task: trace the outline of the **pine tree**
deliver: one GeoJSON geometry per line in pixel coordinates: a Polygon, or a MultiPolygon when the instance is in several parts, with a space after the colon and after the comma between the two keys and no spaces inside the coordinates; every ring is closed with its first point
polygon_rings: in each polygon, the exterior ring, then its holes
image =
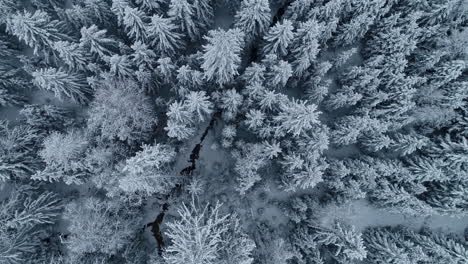
{"type": "Polygon", "coordinates": [[[379,150],[390,148],[390,147],[394,142],[390,137],[382,133],[375,133],[369,132],[368,134],[364,136],[365,137],[360,140],[360,143],[369,151],[374,152],[381,151],[379,150]]]}
{"type": "Polygon", "coordinates": [[[130,60],[129,56],[124,55],[122,56],[118,55],[114,55],[109,58],[110,72],[111,75],[118,77],[116,78],[125,79],[130,77],[134,75],[134,70],[132,67],[131,58],[130,60]]]}
{"type": "Polygon", "coordinates": [[[99,25],[104,25],[108,26],[112,25],[112,21],[113,15],[111,9],[111,7],[106,3],[108,2],[97,0],[84,0],[85,12],[87,17],[92,18],[93,21],[97,21],[99,25]]]}
{"type": "Polygon", "coordinates": [[[423,252],[422,248],[409,240],[405,238],[405,234],[398,228],[393,228],[386,227],[382,228],[368,228],[363,234],[365,245],[368,251],[367,259],[373,263],[381,264],[388,263],[416,263],[429,261],[429,257],[427,253],[423,252]]]}
{"type": "Polygon", "coordinates": [[[66,64],[73,69],[78,70],[85,70],[89,62],[89,59],[85,51],[79,44],[65,41],[59,41],[55,42],[53,47],[58,53],[59,58],[66,64]]]}
{"type": "Polygon", "coordinates": [[[186,0],[170,0],[168,15],[171,19],[173,19],[183,32],[187,34],[191,40],[196,40],[199,36],[199,30],[196,25],[194,19],[196,14],[193,5],[186,0]]]}
{"type": "Polygon", "coordinates": [[[37,190],[26,185],[19,187],[15,187],[5,193],[9,196],[0,203],[0,261],[3,263],[15,264],[26,263],[33,257],[38,260],[38,256],[35,253],[40,245],[41,239],[48,235],[45,230],[47,224],[54,224],[60,214],[61,205],[57,196],[50,192],[43,192],[39,194],[37,190]]]}
{"type": "Polygon", "coordinates": [[[249,129],[254,130],[256,130],[260,128],[264,124],[266,117],[265,113],[259,110],[254,109],[250,109],[246,116],[245,122],[249,129]]]}
{"type": "Polygon", "coordinates": [[[14,13],[18,10],[20,6],[18,2],[14,0],[1,0],[0,3],[0,10],[2,10],[4,15],[0,17],[0,22],[1,24],[5,23],[6,19],[13,13],[14,13]]]}
{"type": "Polygon", "coordinates": [[[449,215],[463,214],[467,214],[466,207],[468,203],[467,195],[468,191],[468,184],[465,182],[457,180],[452,181],[440,182],[435,182],[437,181],[427,183],[427,191],[422,194],[421,193],[421,197],[426,204],[428,204],[440,214],[449,215]]]}
{"type": "Polygon", "coordinates": [[[268,32],[264,37],[265,44],[262,50],[264,56],[271,53],[276,54],[280,57],[287,55],[289,46],[290,46],[295,36],[293,31],[294,29],[293,25],[291,21],[285,19],[282,23],[278,22],[272,27],[270,28],[268,32]]]}
{"type": "Polygon", "coordinates": [[[124,191],[128,193],[138,193],[147,196],[154,194],[167,194],[179,181],[177,175],[172,175],[171,168],[171,164],[174,160],[176,154],[173,148],[165,145],[156,144],[152,146],[147,145],[143,145],[143,149],[134,156],[128,159],[122,170],[124,176],[119,179],[119,187],[124,191]]]}
{"type": "Polygon", "coordinates": [[[70,125],[73,121],[73,117],[70,110],[53,105],[41,105],[35,104],[33,105],[26,105],[20,110],[20,114],[25,123],[35,129],[49,132],[56,130],[61,130],[70,125]]]}
{"type": "Polygon", "coordinates": [[[59,31],[59,22],[51,19],[49,15],[43,11],[38,10],[33,13],[26,11],[22,13],[17,13],[9,18],[6,23],[7,31],[22,41],[24,41],[29,47],[33,48],[35,55],[39,55],[39,52],[43,52],[43,54],[47,56],[53,48],[54,41],[67,40],[67,36],[59,31]]]}
{"type": "Polygon", "coordinates": [[[318,118],[320,114],[317,110],[317,106],[313,104],[309,104],[305,101],[294,100],[280,105],[280,113],[274,117],[274,121],[277,125],[276,130],[276,135],[283,135],[287,133],[291,133],[295,137],[299,136],[306,131],[312,129],[314,125],[321,124],[318,118]]]}
{"type": "Polygon", "coordinates": [[[281,88],[285,87],[288,81],[292,76],[293,75],[293,71],[292,66],[287,62],[283,60],[279,61],[277,65],[273,65],[273,67],[271,67],[271,71],[268,73],[271,85],[275,87],[281,88]]]}
{"type": "Polygon", "coordinates": [[[212,25],[214,15],[213,10],[212,4],[210,0],[194,0],[193,2],[194,12],[196,16],[196,21],[201,24],[203,29],[205,29],[212,25]]]}
{"type": "Polygon", "coordinates": [[[206,92],[202,91],[198,92],[190,92],[186,97],[185,103],[187,106],[188,111],[189,111],[196,114],[196,115],[200,121],[204,121],[205,117],[205,116],[210,115],[213,111],[213,105],[209,100],[209,96],[206,95],[206,92]]]}
{"type": "Polygon", "coordinates": [[[173,55],[177,50],[181,48],[182,44],[182,36],[176,31],[176,27],[169,18],[164,18],[158,15],[153,15],[147,29],[149,37],[151,41],[151,46],[155,47],[158,52],[164,55],[173,55]]]}
{"type": "Polygon", "coordinates": [[[414,131],[409,132],[411,133],[405,134],[395,134],[395,142],[392,146],[401,156],[405,156],[411,154],[417,150],[421,149],[429,143],[427,138],[421,135],[419,135],[414,131]]]}
{"type": "Polygon", "coordinates": [[[189,65],[184,65],[177,70],[177,75],[176,77],[179,85],[185,88],[187,88],[191,90],[194,89],[200,89],[202,86],[204,82],[203,73],[200,71],[191,69],[189,65]]]}
{"type": "Polygon", "coordinates": [[[140,5],[141,9],[145,10],[146,11],[151,11],[158,10],[160,7],[161,9],[161,4],[165,2],[162,0],[136,0],[135,3],[139,5],[140,5]]]}
{"type": "Polygon", "coordinates": [[[328,163],[322,158],[320,158],[320,152],[316,151],[309,153],[302,153],[298,154],[294,153],[287,154],[281,162],[284,172],[281,176],[283,188],[287,191],[296,191],[299,189],[313,188],[319,183],[323,181],[323,176],[324,172],[328,167],[328,163]]]}
{"type": "Polygon", "coordinates": [[[295,36],[296,40],[291,49],[292,58],[293,58],[292,64],[296,75],[302,75],[312,64],[315,60],[317,55],[320,52],[318,38],[321,33],[322,29],[320,24],[313,20],[308,21],[300,24],[295,36]]]}
{"type": "Polygon", "coordinates": [[[193,135],[194,135],[195,131],[195,127],[186,124],[177,122],[170,119],[167,123],[166,127],[164,128],[167,132],[169,137],[176,138],[179,140],[183,140],[188,138],[193,135]]]}
{"type": "Polygon", "coordinates": [[[35,180],[54,182],[63,180],[67,184],[82,184],[90,174],[84,162],[85,155],[88,145],[88,140],[79,132],[73,131],[67,134],[63,134],[55,132],[48,136],[44,141],[44,147],[39,154],[46,164],[45,169],[36,173],[36,174],[31,177],[35,180]]]}
{"type": "Polygon", "coordinates": [[[82,27],[81,32],[80,47],[84,48],[85,50],[89,51],[93,54],[97,55],[101,58],[112,55],[114,50],[118,47],[118,43],[114,39],[106,37],[107,30],[99,30],[96,25],[93,25],[89,27],[82,27]]]}
{"type": "Polygon", "coordinates": [[[119,25],[123,25],[123,21],[125,14],[125,10],[127,7],[131,7],[130,2],[129,4],[128,0],[112,0],[112,3],[111,10],[117,17],[117,21],[119,25]]]}
{"type": "Polygon", "coordinates": [[[336,259],[341,262],[347,262],[357,260],[362,260],[366,258],[367,252],[362,239],[362,234],[357,231],[354,227],[335,221],[332,228],[327,228],[319,226],[314,226],[315,230],[314,239],[317,243],[322,244],[328,246],[333,246],[333,251],[331,252],[336,259]]]}
{"type": "Polygon", "coordinates": [[[236,188],[241,195],[245,195],[247,191],[253,187],[255,183],[261,180],[261,175],[259,174],[259,170],[266,166],[268,162],[267,158],[264,152],[265,151],[264,147],[260,144],[249,144],[242,148],[240,153],[236,156],[236,163],[234,169],[239,176],[237,182],[238,180],[238,185],[236,188]]]}
{"type": "Polygon", "coordinates": [[[204,50],[204,54],[202,55],[203,61],[201,67],[204,71],[205,76],[208,81],[214,80],[218,85],[223,85],[229,82],[238,74],[237,70],[241,62],[240,51],[241,53],[244,34],[238,29],[231,29],[227,31],[219,30],[213,31],[209,31],[207,37],[205,37],[209,44],[203,46],[204,50]]]}
{"type": "Polygon", "coordinates": [[[370,193],[369,198],[372,203],[377,206],[388,210],[392,210],[396,212],[404,212],[411,215],[429,215],[433,213],[433,210],[423,201],[417,198],[410,188],[398,183],[392,183],[383,179],[378,181],[377,187],[370,193]]]}
{"type": "Polygon", "coordinates": [[[154,66],[157,56],[155,52],[148,47],[145,43],[137,41],[131,47],[133,51],[133,54],[131,55],[131,59],[134,65],[135,65],[140,69],[151,70],[149,69],[154,70],[154,66]]]}
{"type": "Polygon", "coordinates": [[[271,17],[271,12],[268,0],[243,0],[241,4],[241,8],[236,15],[236,21],[235,26],[245,33],[247,40],[252,40],[256,37],[262,34],[268,29],[271,17]]]}
{"type": "Polygon", "coordinates": [[[348,45],[352,44],[365,34],[368,30],[370,26],[373,22],[375,18],[368,13],[363,13],[353,18],[347,23],[342,25],[338,28],[338,32],[334,38],[334,42],[336,46],[343,45],[348,45]]]}
{"type": "Polygon", "coordinates": [[[188,205],[184,204],[178,209],[178,213],[181,218],[167,224],[168,228],[166,235],[171,239],[172,244],[167,247],[163,255],[164,260],[169,264],[190,263],[190,264],[203,263],[207,264],[222,263],[240,263],[251,264],[254,260],[250,257],[255,245],[242,231],[238,223],[237,216],[233,215],[222,215],[220,212],[221,207],[218,203],[213,207],[208,204],[201,208],[197,207],[194,202],[188,205]]]}
{"type": "Polygon", "coordinates": [[[127,6],[124,11],[123,24],[128,36],[132,39],[136,41],[140,41],[145,42],[148,36],[147,31],[147,26],[149,19],[143,11],[127,6]]]}
{"type": "Polygon", "coordinates": [[[231,89],[224,92],[223,93],[221,99],[221,108],[227,111],[225,114],[230,118],[234,118],[235,116],[238,112],[243,102],[243,97],[233,89],[231,89]]]}
{"type": "Polygon", "coordinates": [[[63,100],[67,97],[78,103],[84,104],[89,101],[89,97],[92,92],[91,88],[87,84],[83,76],[75,73],[68,73],[61,69],[49,68],[36,70],[32,75],[33,77],[33,83],[42,89],[53,92],[58,99],[63,100]]]}
{"type": "Polygon", "coordinates": [[[41,162],[37,156],[37,142],[41,141],[41,136],[38,132],[29,126],[19,125],[13,127],[6,121],[2,120],[0,123],[0,135],[2,140],[0,140],[0,182],[4,182],[8,180],[17,179],[23,179],[27,178],[41,167],[41,162]]]}

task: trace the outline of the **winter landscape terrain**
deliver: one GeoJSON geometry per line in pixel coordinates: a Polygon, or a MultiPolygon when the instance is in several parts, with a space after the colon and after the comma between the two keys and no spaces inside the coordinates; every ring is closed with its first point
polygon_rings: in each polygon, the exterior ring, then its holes
{"type": "Polygon", "coordinates": [[[0,0],[0,264],[353,264],[468,264],[468,0],[0,0]]]}

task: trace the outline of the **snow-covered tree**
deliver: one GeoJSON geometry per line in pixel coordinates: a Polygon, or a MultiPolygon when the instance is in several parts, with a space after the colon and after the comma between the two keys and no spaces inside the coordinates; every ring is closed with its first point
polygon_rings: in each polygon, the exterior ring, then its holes
{"type": "Polygon", "coordinates": [[[125,10],[127,7],[131,7],[131,6],[128,0],[112,0],[111,11],[116,15],[118,24],[121,25],[123,24],[123,20],[125,15],[125,10]]]}
{"type": "Polygon", "coordinates": [[[113,55],[109,58],[110,72],[110,73],[120,79],[125,79],[130,77],[133,76],[134,70],[132,67],[131,58],[130,60],[129,56],[123,55],[124,56],[118,55],[113,55]]]}
{"type": "Polygon", "coordinates": [[[173,19],[183,32],[187,34],[191,40],[196,40],[199,36],[199,30],[194,19],[196,15],[193,5],[187,0],[170,0],[170,2],[168,14],[171,19],[173,19]]]}
{"type": "Polygon", "coordinates": [[[70,253],[78,256],[82,256],[86,254],[97,254],[102,253],[111,255],[124,248],[132,238],[140,224],[140,217],[132,213],[132,209],[117,205],[115,201],[104,200],[92,197],[88,198],[83,198],[72,202],[65,207],[63,218],[68,222],[67,229],[69,233],[64,242],[70,253]]]}
{"type": "Polygon", "coordinates": [[[21,125],[12,127],[7,121],[1,120],[0,123],[0,134],[1,138],[0,143],[0,183],[9,180],[17,178],[19,179],[28,177],[36,171],[39,170],[42,164],[37,156],[37,147],[38,143],[41,139],[41,135],[35,130],[29,126],[21,125]]]}
{"type": "Polygon", "coordinates": [[[330,247],[330,250],[334,258],[341,262],[347,262],[357,260],[362,260],[366,258],[367,252],[362,238],[362,234],[357,231],[354,226],[350,226],[346,224],[335,221],[332,227],[329,228],[321,226],[314,226],[315,230],[314,239],[317,243],[330,247]]]}
{"type": "Polygon", "coordinates": [[[3,263],[14,264],[27,263],[31,258],[40,259],[40,257],[34,254],[40,245],[41,236],[48,235],[43,232],[37,230],[43,228],[48,224],[54,224],[60,214],[61,205],[57,196],[50,192],[44,192],[40,193],[36,190],[28,186],[23,186],[19,187],[14,186],[11,191],[5,191],[8,197],[0,202],[0,261],[3,263]]]}
{"type": "Polygon", "coordinates": [[[125,9],[123,19],[123,24],[128,36],[132,39],[136,41],[144,41],[148,38],[147,30],[147,26],[149,19],[143,11],[127,6],[125,9]]]}
{"type": "Polygon", "coordinates": [[[241,4],[241,8],[236,15],[236,21],[235,26],[239,28],[243,32],[244,32],[248,40],[251,40],[257,36],[261,35],[267,30],[270,23],[271,16],[271,12],[268,0],[243,0],[241,4]]]}
{"type": "Polygon", "coordinates": [[[210,97],[206,95],[206,92],[202,91],[198,91],[200,92],[191,92],[187,94],[184,103],[187,107],[188,111],[194,113],[197,118],[201,121],[204,121],[206,116],[210,115],[213,111],[213,103],[210,102],[210,97]]]}
{"type": "Polygon", "coordinates": [[[84,162],[85,155],[88,145],[87,139],[83,137],[82,133],[76,131],[72,131],[67,134],[63,134],[56,132],[48,136],[44,141],[44,148],[40,151],[40,155],[46,164],[46,168],[31,177],[35,180],[39,180],[51,182],[61,181],[62,180],[67,184],[82,184],[89,174],[89,173],[84,162]]]}
{"type": "Polygon", "coordinates": [[[66,35],[60,32],[59,22],[56,20],[52,20],[48,14],[40,10],[38,10],[33,13],[26,11],[11,16],[7,21],[7,31],[22,41],[24,41],[29,47],[33,48],[34,54],[37,55],[42,51],[46,56],[53,48],[54,42],[69,39],[66,35]]]}
{"type": "Polygon", "coordinates": [[[234,118],[235,116],[238,112],[243,102],[243,98],[241,94],[237,93],[234,89],[231,89],[224,92],[223,93],[221,99],[221,108],[225,110],[226,112],[224,113],[228,119],[234,118]]]}
{"type": "Polygon", "coordinates": [[[111,140],[116,139],[130,143],[144,139],[149,136],[157,121],[152,105],[148,98],[138,90],[137,85],[133,82],[128,80],[124,81],[104,80],[100,82],[100,86],[96,93],[95,98],[89,110],[88,126],[91,131],[97,131],[104,139],[111,140]]]}
{"type": "Polygon", "coordinates": [[[322,26],[314,20],[310,20],[300,24],[298,28],[296,33],[295,40],[291,48],[292,59],[293,57],[292,63],[294,70],[295,74],[302,75],[312,64],[315,60],[317,55],[320,50],[318,40],[320,35],[322,31],[322,26]]]}
{"type": "Polygon", "coordinates": [[[20,110],[20,114],[24,120],[26,124],[30,126],[35,129],[51,132],[55,130],[61,130],[69,126],[73,122],[72,117],[71,111],[67,109],[53,105],[41,105],[36,104],[32,105],[26,105],[20,110]]]}
{"type": "Polygon", "coordinates": [[[428,144],[429,143],[427,138],[421,135],[419,135],[413,131],[412,131],[408,134],[395,134],[394,138],[395,138],[394,142],[391,146],[399,153],[403,156],[411,154],[417,150],[422,148],[428,144]]]}
{"type": "Polygon", "coordinates": [[[265,153],[265,149],[263,145],[259,144],[248,144],[244,146],[240,153],[236,154],[236,163],[234,169],[239,176],[238,179],[238,185],[236,188],[241,195],[245,195],[247,191],[253,187],[255,183],[261,180],[261,174],[258,172],[268,164],[268,158],[265,153]]]}
{"type": "Polygon", "coordinates": [[[32,75],[33,77],[33,83],[42,89],[53,92],[55,96],[61,100],[63,100],[68,97],[69,98],[76,102],[83,104],[87,103],[92,92],[91,88],[87,84],[84,76],[74,73],[68,73],[62,69],[50,68],[36,70],[32,75]]]}
{"type": "Polygon", "coordinates": [[[98,22],[99,25],[104,25],[108,26],[112,25],[113,14],[112,13],[111,7],[109,6],[107,2],[98,0],[84,0],[84,7],[85,15],[93,20],[93,21],[98,22]]]}
{"type": "Polygon", "coordinates": [[[281,22],[277,22],[274,26],[270,28],[268,32],[264,37],[265,44],[262,49],[264,56],[271,53],[276,54],[281,57],[287,55],[289,46],[293,41],[295,35],[293,31],[294,29],[292,22],[286,19],[281,22]]]}
{"type": "Polygon", "coordinates": [[[181,218],[167,224],[168,230],[165,234],[171,239],[172,244],[166,248],[162,258],[169,264],[176,264],[183,263],[192,264],[237,263],[250,264],[254,260],[251,256],[252,252],[255,247],[254,242],[243,233],[238,223],[237,215],[223,215],[220,211],[221,207],[218,203],[214,206],[207,204],[202,207],[198,207],[193,201],[190,205],[183,204],[178,210],[178,214],[181,218]]]}
{"type": "Polygon", "coordinates": [[[248,113],[246,114],[246,118],[245,122],[249,129],[255,130],[263,126],[266,117],[265,113],[259,110],[254,109],[250,109],[248,113]]]}
{"type": "Polygon", "coordinates": [[[307,131],[308,130],[312,129],[314,125],[320,124],[319,116],[322,112],[317,111],[317,106],[313,104],[310,104],[306,101],[292,100],[294,101],[286,102],[280,105],[280,112],[274,117],[274,121],[277,125],[275,134],[276,133],[278,136],[290,133],[294,136],[298,136],[307,131]]]}
{"type": "Polygon", "coordinates": [[[89,62],[88,56],[83,48],[78,43],[74,43],[66,41],[56,41],[53,46],[54,50],[58,52],[58,57],[66,64],[73,69],[78,70],[85,70],[89,62]]]}
{"type": "Polygon", "coordinates": [[[173,55],[177,50],[181,48],[182,44],[182,35],[176,31],[176,27],[169,18],[164,18],[159,15],[153,15],[147,29],[148,35],[151,42],[151,46],[155,47],[158,52],[164,55],[173,55]]]}
{"type": "Polygon", "coordinates": [[[202,55],[203,63],[201,66],[204,71],[205,76],[208,81],[215,81],[218,85],[223,85],[231,81],[238,74],[238,70],[241,60],[240,53],[242,49],[244,34],[238,29],[231,29],[227,31],[217,30],[208,31],[208,37],[205,37],[209,44],[204,45],[204,54],[202,55]]]}
{"type": "Polygon", "coordinates": [[[101,58],[104,58],[106,56],[112,55],[114,50],[118,47],[117,41],[113,39],[106,36],[107,30],[99,30],[96,25],[93,25],[89,27],[84,27],[81,29],[81,33],[80,46],[86,50],[91,52],[93,54],[97,55],[101,58]]]}
{"type": "Polygon", "coordinates": [[[146,11],[151,11],[158,10],[164,2],[164,0],[137,0],[134,2],[142,8],[140,9],[142,9],[146,11]]]}
{"type": "Polygon", "coordinates": [[[268,75],[269,81],[273,87],[283,88],[287,85],[288,80],[292,77],[293,73],[292,65],[285,61],[281,60],[277,63],[279,64],[274,65],[271,67],[271,71],[268,72],[268,75]]]}
{"type": "Polygon", "coordinates": [[[200,27],[204,30],[211,26],[214,15],[213,6],[212,1],[208,0],[194,0],[193,2],[193,6],[196,19],[197,22],[203,26],[200,27]]]}
{"type": "Polygon", "coordinates": [[[154,194],[167,194],[179,181],[180,176],[177,175],[172,172],[171,164],[174,160],[176,154],[173,148],[165,145],[157,144],[152,146],[147,145],[143,145],[143,149],[134,156],[127,160],[122,170],[124,176],[119,179],[119,187],[124,191],[128,193],[139,193],[148,196],[154,194]]]}

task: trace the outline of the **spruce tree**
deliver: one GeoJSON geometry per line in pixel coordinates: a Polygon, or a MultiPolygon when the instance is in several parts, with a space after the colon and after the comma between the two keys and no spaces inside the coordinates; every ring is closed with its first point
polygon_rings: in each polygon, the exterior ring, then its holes
{"type": "Polygon", "coordinates": [[[42,89],[53,92],[55,96],[61,100],[63,100],[67,97],[76,102],[83,104],[87,103],[92,92],[91,88],[88,85],[82,75],[74,73],[68,73],[62,69],[50,68],[36,70],[32,75],[33,77],[33,83],[42,89]]]}
{"type": "Polygon", "coordinates": [[[238,68],[241,61],[240,53],[242,49],[244,33],[237,29],[231,29],[227,31],[219,30],[207,32],[209,36],[205,37],[209,44],[204,45],[204,54],[202,55],[203,61],[201,67],[204,71],[204,75],[208,81],[215,81],[217,84],[222,85],[226,84],[232,80],[238,73],[238,68]]]}

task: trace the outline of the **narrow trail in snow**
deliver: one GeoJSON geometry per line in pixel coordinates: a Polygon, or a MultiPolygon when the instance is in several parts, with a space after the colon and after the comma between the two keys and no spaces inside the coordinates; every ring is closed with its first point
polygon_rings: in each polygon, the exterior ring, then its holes
{"type": "MultiPolygon", "coordinates": [[[[162,209],[156,218],[154,222],[149,223],[145,225],[144,229],[151,226],[151,231],[157,242],[158,246],[158,252],[161,256],[165,245],[163,237],[161,232],[160,227],[164,219],[164,217],[170,206],[169,202],[168,202],[171,197],[175,197],[179,196],[181,191],[182,191],[183,183],[179,183],[181,184],[177,184],[165,198],[166,202],[162,205],[162,209]]],[[[192,176],[194,171],[196,168],[196,163],[199,158],[201,149],[203,145],[202,144],[206,137],[209,131],[213,128],[215,124],[217,119],[221,117],[221,112],[217,112],[213,114],[212,118],[209,123],[202,135],[199,142],[192,150],[188,161],[190,165],[181,170],[179,173],[182,176],[192,176]]]]}

